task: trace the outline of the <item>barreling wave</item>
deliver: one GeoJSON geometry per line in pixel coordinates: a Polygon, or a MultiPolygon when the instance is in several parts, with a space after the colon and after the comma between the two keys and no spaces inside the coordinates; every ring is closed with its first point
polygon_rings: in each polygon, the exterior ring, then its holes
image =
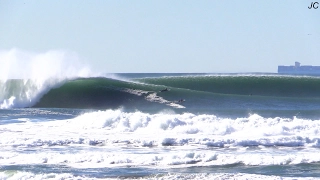
{"type": "Polygon", "coordinates": [[[267,116],[278,111],[283,115],[292,117],[294,115],[308,115],[316,117],[319,115],[320,103],[320,78],[316,77],[305,77],[265,75],[203,75],[193,76],[188,75],[169,77],[138,78],[126,80],[115,75],[113,78],[99,77],[67,79],[60,81],[47,81],[39,86],[30,80],[9,80],[1,84],[2,88],[1,96],[2,100],[1,108],[29,107],[48,108],[74,108],[97,109],[112,109],[123,108],[130,111],[158,112],[165,109],[170,109],[176,112],[207,113],[211,114],[245,116],[251,113],[256,113],[267,116]],[[167,87],[168,91],[159,92],[167,87]]]}

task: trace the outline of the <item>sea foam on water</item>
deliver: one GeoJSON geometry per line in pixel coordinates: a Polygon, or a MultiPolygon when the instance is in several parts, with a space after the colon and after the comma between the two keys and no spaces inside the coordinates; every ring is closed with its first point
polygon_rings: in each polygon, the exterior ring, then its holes
{"type": "Polygon", "coordinates": [[[127,113],[119,109],[84,113],[74,118],[56,121],[17,123],[2,125],[2,136],[7,138],[0,138],[0,146],[19,148],[62,148],[70,147],[79,148],[78,154],[71,151],[66,151],[62,153],[54,151],[42,151],[26,154],[13,151],[1,153],[2,162],[7,164],[32,163],[58,164],[63,163],[69,166],[85,168],[92,167],[111,167],[129,165],[160,167],[228,165],[238,163],[255,166],[260,165],[282,165],[318,162],[320,159],[317,155],[318,140],[319,133],[314,131],[320,127],[320,122],[300,119],[270,118],[264,118],[257,115],[252,115],[246,118],[227,119],[217,117],[213,115],[195,115],[190,113],[180,114],[151,114],[139,112],[127,113]],[[283,127],[284,134],[278,130],[272,133],[268,127],[283,127]],[[292,149],[290,153],[285,153],[281,148],[303,147],[303,149],[292,149]],[[252,133],[251,129],[253,125],[262,131],[261,133],[252,133]],[[91,151],[82,151],[82,149],[91,147],[91,151]]]}

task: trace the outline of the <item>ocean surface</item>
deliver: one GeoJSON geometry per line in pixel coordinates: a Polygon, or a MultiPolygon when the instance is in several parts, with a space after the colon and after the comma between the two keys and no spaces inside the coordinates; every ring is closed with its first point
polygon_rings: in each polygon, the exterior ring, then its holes
{"type": "Polygon", "coordinates": [[[52,78],[39,80],[31,79],[14,79],[0,80],[0,179],[193,179],[316,179],[320,177],[320,76],[301,76],[260,73],[228,74],[134,74],[107,74],[103,76],[59,79],[52,78]]]}

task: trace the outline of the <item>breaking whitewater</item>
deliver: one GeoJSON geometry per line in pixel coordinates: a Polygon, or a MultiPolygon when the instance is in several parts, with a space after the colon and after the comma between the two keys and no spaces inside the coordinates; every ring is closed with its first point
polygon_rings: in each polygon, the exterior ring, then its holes
{"type": "Polygon", "coordinates": [[[75,55],[53,50],[43,54],[34,54],[13,49],[0,53],[1,60],[0,103],[0,179],[156,179],[317,179],[320,175],[320,158],[319,154],[320,140],[320,78],[316,76],[288,76],[273,74],[139,74],[93,74],[86,68],[78,63],[75,55]]]}

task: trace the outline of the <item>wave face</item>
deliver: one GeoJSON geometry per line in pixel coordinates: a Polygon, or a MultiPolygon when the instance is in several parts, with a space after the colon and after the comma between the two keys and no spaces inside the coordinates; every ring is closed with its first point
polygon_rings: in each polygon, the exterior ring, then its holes
{"type": "Polygon", "coordinates": [[[152,90],[151,86],[147,86],[139,84],[129,82],[106,78],[79,78],[81,79],[72,80],[67,82],[60,87],[51,90],[45,95],[42,98],[34,107],[44,107],[67,108],[117,108],[123,106],[129,107],[132,106],[148,106],[148,101],[144,100],[148,95],[152,94],[152,90]]]}

